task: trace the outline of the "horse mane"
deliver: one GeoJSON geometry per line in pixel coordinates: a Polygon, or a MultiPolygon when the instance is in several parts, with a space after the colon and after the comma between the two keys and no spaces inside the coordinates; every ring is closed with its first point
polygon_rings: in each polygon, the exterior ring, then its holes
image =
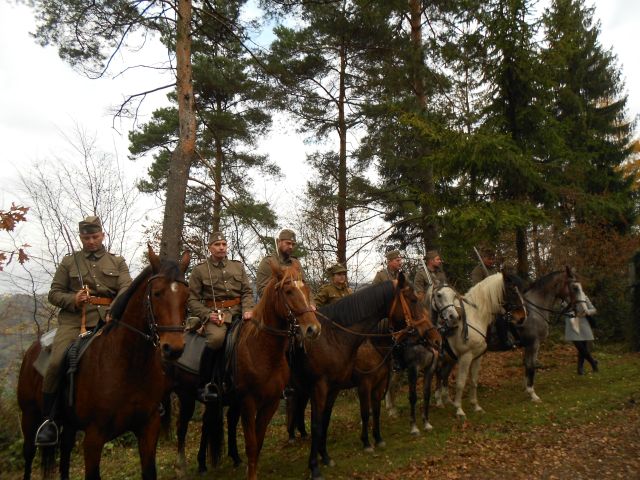
{"type": "Polygon", "coordinates": [[[531,291],[533,290],[540,291],[543,293],[547,293],[551,288],[554,284],[556,276],[560,274],[564,274],[565,272],[561,270],[557,270],[547,274],[535,280],[525,291],[531,291]]]}
{"type": "MultiPolygon", "coordinates": [[[[121,319],[128,303],[140,286],[149,279],[152,273],[152,267],[149,265],[139,273],[126,290],[117,296],[110,309],[111,316],[115,319],[121,319]]],[[[184,276],[177,262],[172,260],[165,259],[161,261],[158,274],[164,275],[169,282],[178,281],[184,281],[184,276]]]]}
{"type": "Polygon", "coordinates": [[[473,303],[476,307],[467,309],[467,311],[477,311],[483,319],[491,319],[495,313],[491,308],[492,305],[502,305],[504,298],[504,280],[502,272],[498,272],[487,277],[483,280],[472,287],[464,296],[469,302],[473,303]]]}
{"type": "MultiPolygon", "coordinates": [[[[331,304],[323,306],[318,309],[320,313],[336,323],[348,327],[378,315],[382,307],[389,303],[394,294],[394,286],[393,282],[388,280],[384,282],[366,287],[331,304]]],[[[321,315],[318,319],[322,319],[321,315]]]]}

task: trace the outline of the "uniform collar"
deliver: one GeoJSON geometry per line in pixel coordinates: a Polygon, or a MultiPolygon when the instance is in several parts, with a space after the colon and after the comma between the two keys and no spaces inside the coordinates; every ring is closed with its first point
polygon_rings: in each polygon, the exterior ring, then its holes
{"type": "Polygon", "coordinates": [[[88,258],[94,257],[97,259],[99,259],[106,254],[106,249],[102,246],[100,249],[94,252],[82,251],[83,254],[85,258],[90,259],[88,258]]]}
{"type": "Polygon", "coordinates": [[[212,265],[217,267],[219,266],[226,267],[226,266],[228,262],[228,258],[226,257],[220,261],[215,260],[213,256],[209,256],[208,260],[211,264],[212,265]]]}
{"type": "Polygon", "coordinates": [[[334,283],[332,283],[335,289],[340,290],[338,291],[346,290],[348,287],[346,283],[341,285],[337,285],[334,283]]]}

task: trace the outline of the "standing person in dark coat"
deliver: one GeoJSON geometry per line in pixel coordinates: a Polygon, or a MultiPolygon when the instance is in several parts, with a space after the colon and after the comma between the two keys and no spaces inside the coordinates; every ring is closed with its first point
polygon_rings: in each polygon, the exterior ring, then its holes
{"type": "Polygon", "coordinates": [[[204,327],[206,338],[206,346],[202,355],[200,368],[201,378],[201,387],[198,395],[202,401],[212,401],[218,397],[220,386],[214,383],[214,369],[219,352],[222,348],[229,324],[237,318],[252,319],[254,304],[253,291],[243,264],[239,261],[227,259],[228,248],[226,238],[222,232],[214,232],[208,241],[209,258],[194,268],[189,278],[190,295],[188,301],[188,307],[191,315],[197,317],[204,327]]]}
{"type": "Polygon", "coordinates": [[[124,291],[130,285],[132,280],[124,258],[106,251],[103,245],[105,236],[100,218],[96,216],[90,216],[79,222],[79,235],[83,250],[64,257],[56,270],[48,296],[49,303],[61,309],[58,315],[58,326],[53,342],[49,364],[43,380],[43,414],[46,420],[40,427],[36,435],[36,445],[45,446],[55,445],[58,440],[58,428],[54,421],[56,400],[59,381],[62,374],[61,368],[67,349],[80,336],[82,327],[92,329],[101,321],[107,321],[109,306],[117,295],[124,291]]]}

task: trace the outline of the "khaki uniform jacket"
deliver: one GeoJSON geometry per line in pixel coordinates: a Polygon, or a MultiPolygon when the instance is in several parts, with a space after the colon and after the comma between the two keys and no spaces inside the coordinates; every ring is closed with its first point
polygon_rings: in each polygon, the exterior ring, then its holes
{"type": "Polygon", "coordinates": [[[399,271],[394,273],[391,272],[386,268],[377,272],[372,282],[373,285],[389,280],[397,280],[399,271]]]}
{"type": "Polygon", "coordinates": [[[191,315],[198,317],[202,323],[208,321],[214,308],[205,305],[208,300],[212,301],[214,291],[216,302],[240,298],[240,303],[224,309],[224,321],[229,324],[234,315],[240,315],[244,312],[251,310],[255,307],[252,288],[243,264],[235,260],[226,259],[216,263],[213,258],[209,257],[206,262],[201,263],[194,268],[189,278],[189,285],[190,293],[188,301],[188,307],[191,315]]]}
{"type": "MultiPolygon", "coordinates": [[[[422,302],[429,310],[431,307],[430,303],[431,299],[426,296],[431,286],[428,275],[423,267],[418,269],[418,270],[414,278],[414,285],[415,291],[419,298],[422,298],[422,302]]],[[[444,271],[439,269],[435,271],[430,271],[431,276],[434,277],[439,284],[448,283],[447,277],[444,271]]]]}
{"type": "MultiPolygon", "coordinates": [[[[487,275],[482,265],[478,264],[471,272],[471,280],[472,286],[475,285],[485,279],[487,275]]],[[[496,266],[489,268],[488,266],[487,269],[490,276],[498,272],[498,270],[496,266]]]]}
{"type": "MultiPolygon", "coordinates": [[[[82,315],[82,307],[75,307],[75,295],[82,287],[80,277],[89,288],[90,296],[105,297],[113,299],[130,285],[132,280],[124,258],[123,257],[109,253],[104,248],[94,253],[81,251],[64,257],[56,270],[48,296],[49,303],[61,309],[58,316],[58,325],[71,325],[80,327],[82,315]]],[[[105,320],[109,306],[93,305],[89,303],[86,307],[86,327],[94,327],[100,319],[105,320]]]]}
{"type": "Polygon", "coordinates": [[[324,285],[320,288],[315,296],[314,301],[317,307],[331,304],[342,298],[347,296],[353,293],[352,289],[346,285],[338,286],[332,283],[329,283],[324,285]]]}
{"type": "Polygon", "coordinates": [[[256,273],[256,287],[258,296],[262,296],[263,291],[270,279],[272,272],[270,262],[276,262],[282,267],[289,267],[295,264],[297,264],[302,276],[303,281],[305,276],[299,261],[296,257],[290,256],[288,259],[284,260],[280,254],[271,253],[273,254],[268,255],[261,260],[256,273]]]}

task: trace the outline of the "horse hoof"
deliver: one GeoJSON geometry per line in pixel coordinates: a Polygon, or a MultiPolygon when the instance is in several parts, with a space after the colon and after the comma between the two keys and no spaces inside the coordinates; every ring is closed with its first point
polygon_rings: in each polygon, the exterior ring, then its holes
{"type": "Polygon", "coordinates": [[[287,442],[290,446],[291,445],[295,444],[296,441],[295,438],[290,437],[287,442]]]}
{"type": "Polygon", "coordinates": [[[381,448],[385,448],[386,446],[386,442],[384,441],[380,441],[376,443],[376,447],[381,448]]]}
{"type": "Polygon", "coordinates": [[[311,476],[312,480],[324,480],[324,478],[320,472],[319,468],[315,468],[311,473],[311,476]]]}
{"type": "Polygon", "coordinates": [[[484,409],[478,405],[477,404],[474,408],[475,413],[476,412],[480,412],[484,413],[484,409]]]}
{"type": "Polygon", "coordinates": [[[420,435],[420,432],[418,428],[414,425],[411,429],[410,434],[416,436],[420,435]]]}
{"type": "Polygon", "coordinates": [[[424,425],[424,430],[427,431],[431,431],[433,430],[433,426],[428,422],[427,421],[424,425]]]}
{"type": "Polygon", "coordinates": [[[322,462],[324,466],[333,467],[337,466],[336,465],[335,461],[333,459],[329,458],[330,459],[323,459],[322,462]]]}
{"type": "Polygon", "coordinates": [[[374,452],[374,448],[371,446],[368,446],[364,447],[363,451],[367,453],[372,453],[374,452]]]}

